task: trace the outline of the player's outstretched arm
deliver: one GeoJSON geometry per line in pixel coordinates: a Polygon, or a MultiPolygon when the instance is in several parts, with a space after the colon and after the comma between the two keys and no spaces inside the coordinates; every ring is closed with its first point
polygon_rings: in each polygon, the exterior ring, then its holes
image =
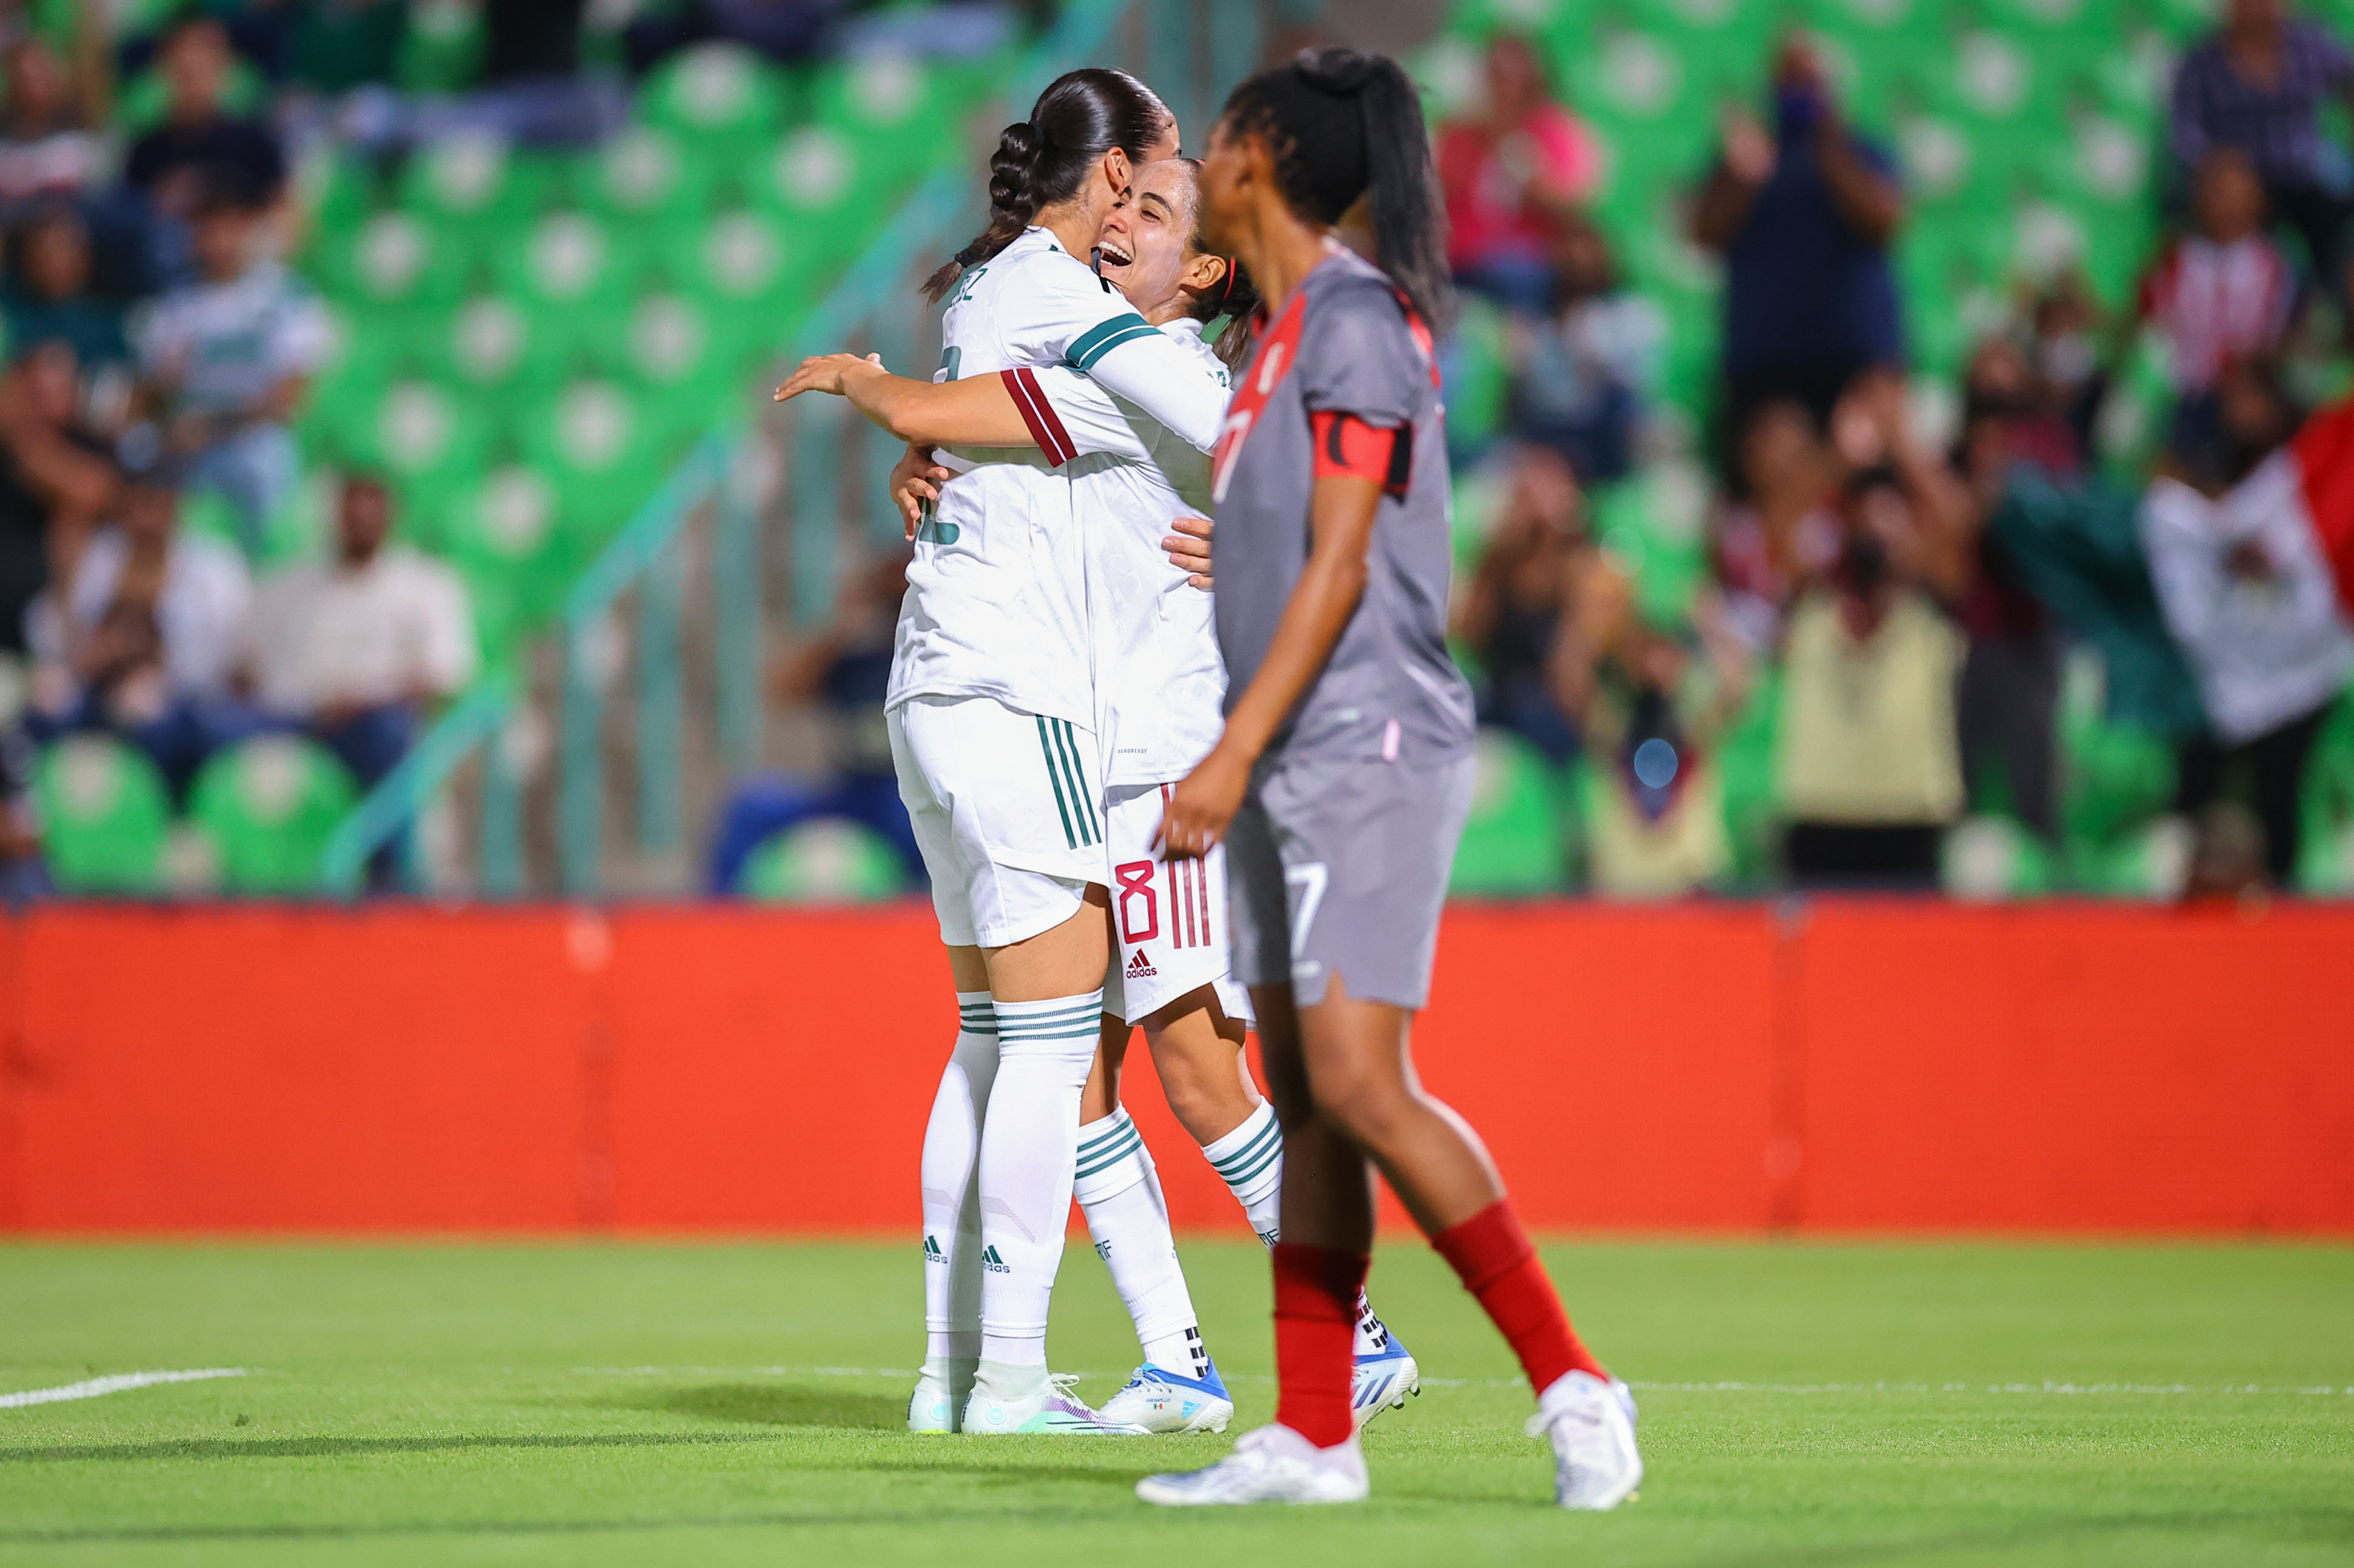
{"type": "Polygon", "coordinates": [[[983,375],[939,384],[891,375],[876,357],[840,354],[807,358],[771,396],[779,403],[809,391],[844,397],[865,418],[898,439],[913,445],[960,445],[987,447],[1025,447],[1034,444],[1032,433],[1000,376],[983,375]]]}
{"type": "Polygon", "coordinates": [[[1265,657],[1230,714],[1219,744],[1172,791],[1159,839],[1170,855],[1181,858],[1204,854],[1224,836],[1244,798],[1251,769],[1281,725],[1320,675],[1361,599],[1369,577],[1368,555],[1375,515],[1385,485],[1384,480],[1337,473],[1316,479],[1310,499],[1311,553],[1278,620],[1265,657]]]}

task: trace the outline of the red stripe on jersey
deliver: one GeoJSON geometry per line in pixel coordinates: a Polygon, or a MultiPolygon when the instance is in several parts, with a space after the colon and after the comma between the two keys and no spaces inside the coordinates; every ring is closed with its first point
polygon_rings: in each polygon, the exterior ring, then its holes
{"type": "Polygon", "coordinates": [[[1213,455],[1213,500],[1222,502],[1235,460],[1255,422],[1290,368],[1304,325],[1305,291],[1296,288],[1281,317],[1263,333],[1256,351],[1238,382],[1213,455]]]}
{"type": "Polygon", "coordinates": [[[1000,373],[1034,440],[1053,466],[1059,467],[1077,456],[1075,446],[1029,368],[1007,369],[1000,373]]]}

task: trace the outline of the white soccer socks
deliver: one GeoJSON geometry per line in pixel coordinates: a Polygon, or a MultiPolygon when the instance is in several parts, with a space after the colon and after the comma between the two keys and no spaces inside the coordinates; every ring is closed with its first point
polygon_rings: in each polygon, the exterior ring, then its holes
{"type": "MultiPolygon", "coordinates": [[[[1233,1130],[1204,1149],[1204,1155],[1244,1208],[1248,1223],[1265,1245],[1272,1248],[1279,1237],[1279,1213],[1283,1167],[1281,1130],[1271,1103],[1263,1100],[1251,1116],[1233,1130]]],[[[1361,1290],[1354,1335],[1354,1354],[1361,1358],[1383,1353],[1391,1343],[1388,1331],[1361,1290]]]]}
{"type": "Polygon", "coordinates": [[[1203,1150],[1206,1158],[1243,1207],[1250,1225],[1267,1245],[1273,1246],[1278,1232],[1283,1145],[1280,1128],[1272,1104],[1263,1101],[1241,1125],[1203,1150]]]}
{"type": "Polygon", "coordinates": [[[922,1148],[920,1172],[924,1243],[927,1348],[924,1382],[940,1388],[951,1401],[962,1402],[980,1353],[982,1265],[979,1192],[974,1180],[984,1116],[998,1067],[998,1036],[989,992],[959,992],[960,1032],[936,1096],[922,1148]]]}
{"type": "Polygon", "coordinates": [[[1100,1026],[1101,990],[1041,1001],[992,1003],[998,1033],[997,1071],[986,1102],[977,1164],[980,1198],[981,1359],[1006,1366],[1044,1366],[1048,1309],[1072,1194],[1081,1096],[1093,1060],[1100,1026]]]}
{"type": "Polygon", "coordinates": [[[1197,1380],[1206,1373],[1209,1363],[1172,1233],[1165,1202],[1151,1159],[1125,1108],[1081,1128],[1074,1193],[1083,1211],[1092,1237],[1135,1326],[1147,1363],[1197,1380]]]}

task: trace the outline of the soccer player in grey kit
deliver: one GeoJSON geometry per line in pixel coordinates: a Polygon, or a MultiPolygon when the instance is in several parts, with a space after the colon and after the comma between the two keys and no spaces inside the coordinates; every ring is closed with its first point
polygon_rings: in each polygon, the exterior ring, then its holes
{"type": "Polygon", "coordinates": [[[1357,1501],[1369,1486],[1350,1416],[1352,1308],[1367,1270],[1373,1231],[1370,1160],[1513,1346],[1539,1397],[1532,1428],[1551,1437],[1564,1507],[1608,1510],[1631,1496],[1641,1476],[1631,1394],[1585,1350],[1509,1203],[1491,1160],[1468,1124],[1421,1089],[1407,1052],[1410,1017],[1426,1001],[1445,885],[1472,791],[1473,705],[1446,648],[1449,483],[1430,328],[1448,309],[1441,209],[1417,95],[1400,67],[1384,57],[1323,48],[1238,87],[1214,131],[1201,178],[1205,238],[1239,260],[1267,302],[1214,458],[1215,623],[1229,677],[1224,737],[1172,793],[1161,833],[1172,855],[1227,843],[1237,976],[1251,988],[1269,1085],[1284,1129],[1287,1175],[1274,1259],[1278,1403],[1275,1424],[1245,1436],[1228,1458],[1202,1471],[1146,1478],[1139,1495],[1165,1505],[1357,1501]],[[1377,267],[1344,249],[1331,228],[1363,199],[1369,206],[1377,267]]]}

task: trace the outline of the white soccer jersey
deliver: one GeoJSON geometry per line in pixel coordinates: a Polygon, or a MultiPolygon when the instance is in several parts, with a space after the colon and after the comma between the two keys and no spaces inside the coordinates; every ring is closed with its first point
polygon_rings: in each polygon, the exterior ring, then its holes
{"type": "MultiPolygon", "coordinates": [[[[1087,549],[1091,635],[1097,656],[1097,731],[1103,747],[1106,786],[1152,785],[1182,779],[1214,747],[1222,731],[1225,673],[1215,639],[1212,599],[1169,561],[1160,543],[1178,516],[1210,516],[1209,457],[1132,403],[1069,368],[1050,368],[1013,376],[1017,400],[1042,450],[1068,474],[1087,549]]],[[[1224,406],[1230,393],[1230,373],[1202,336],[1201,323],[1184,319],[1159,329],[1188,351],[1193,372],[1224,406]]]]}
{"type": "MultiPolygon", "coordinates": [[[[991,697],[1018,710],[1092,727],[1097,724],[1084,554],[1072,490],[1044,451],[942,448],[938,461],[957,471],[919,526],[896,636],[887,708],[919,695],[991,697]]],[[[942,380],[1064,365],[1131,401],[1199,453],[1210,450],[1224,415],[1225,393],[1205,380],[1186,347],[1146,324],[1120,295],[1042,228],[1034,228],[960,280],[944,315],[942,380]]]]}

